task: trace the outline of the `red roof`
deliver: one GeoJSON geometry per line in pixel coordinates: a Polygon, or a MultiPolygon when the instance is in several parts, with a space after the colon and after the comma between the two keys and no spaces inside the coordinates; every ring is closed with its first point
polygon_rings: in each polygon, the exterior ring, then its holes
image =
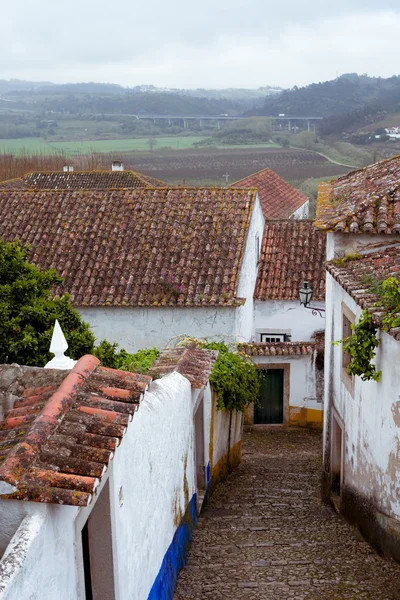
{"type": "Polygon", "coordinates": [[[331,231],[357,233],[400,234],[400,157],[393,157],[361,169],[354,171],[331,182],[320,184],[318,197],[316,225],[326,231],[331,231]]]}
{"type": "MultiPolygon", "coordinates": [[[[390,277],[394,277],[400,281],[400,248],[397,246],[387,248],[358,257],[354,260],[350,260],[343,263],[340,259],[331,261],[327,263],[326,268],[331,275],[355,301],[362,309],[368,309],[371,314],[372,320],[378,327],[382,325],[382,321],[387,313],[387,309],[382,306],[382,301],[374,289],[374,284],[378,283],[390,277]]],[[[388,332],[397,340],[400,340],[400,326],[392,329],[388,332]]]]}
{"type": "Polygon", "coordinates": [[[161,189],[91,190],[52,190],[0,191],[0,235],[6,242],[19,240],[24,244],[31,244],[30,260],[41,268],[54,268],[64,279],[64,284],[55,291],[60,294],[68,291],[75,306],[160,306],[238,306],[244,301],[237,297],[237,289],[244,250],[255,198],[255,191],[227,189],[161,189]]]}
{"type": "Polygon", "coordinates": [[[308,281],[314,291],[313,299],[322,301],[325,297],[325,268],[326,246],[326,234],[316,229],[312,220],[282,220],[280,221],[266,221],[254,298],[258,300],[298,300],[298,292],[304,281],[308,281]]]}
{"type": "Polygon", "coordinates": [[[23,374],[18,381],[20,396],[0,423],[0,479],[16,487],[16,491],[1,497],[14,499],[82,506],[88,505],[133,416],[152,377],[100,367],[98,358],[88,355],[81,358],[67,375],[49,370],[5,366],[6,369],[22,369],[23,374]],[[36,371],[39,386],[27,387],[24,378],[32,380],[32,371],[36,371]]]}
{"type": "Polygon", "coordinates": [[[304,356],[313,354],[316,348],[316,343],[312,341],[284,342],[241,343],[238,347],[240,353],[250,356],[304,356]]]}
{"type": "Polygon", "coordinates": [[[76,190],[127,188],[141,188],[156,187],[149,183],[139,174],[132,171],[104,171],[100,171],[46,172],[32,172],[24,176],[23,180],[28,188],[39,190],[40,189],[71,189],[76,190]]]}
{"type": "Polygon", "coordinates": [[[257,188],[261,205],[265,219],[286,219],[292,216],[304,203],[308,201],[308,198],[270,169],[266,168],[234,183],[229,187],[238,188],[257,188]]]}
{"type": "Polygon", "coordinates": [[[201,388],[206,386],[218,355],[218,351],[195,348],[197,347],[188,346],[186,347],[168,348],[162,351],[149,372],[153,376],[160,376],[168,374],[174,371],[178,372],[187,378],[190,382],[193,388],[201,388]]]}

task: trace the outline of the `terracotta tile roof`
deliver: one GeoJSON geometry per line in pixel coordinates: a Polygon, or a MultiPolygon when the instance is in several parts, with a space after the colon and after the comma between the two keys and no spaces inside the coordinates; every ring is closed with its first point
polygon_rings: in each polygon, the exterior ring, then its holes
{"type": "Polygon", "coordinates": [[[0,182],[0,190],[3,189],[28,189],[29,187],[23,179],[19,178],[3,181],[0,182]]]}
{"type": "Polygon", "coordinates": [[[248,356],[303,356],[313,354],[316,346],[315,342],[311,341],[306,341],[304,342],[301,341],[297,342],[281,342],[255,343],[243,343],[238,345],[239,352],[248,356]]]}
{"type": "Polygon", "coordinates": [[[400,233],[400,157],[394,157],[352,172],[331,182],[320,184],[318,197],[316,225],[323,230],[356,233],[400,233]]]}
{"type": "Polygon", "coordinates": [[[62,172],[33,172],[25,175],[23,179],[27,187],[31,189],[66,189],[79,190],[102,189],[139,188],[145,188],[154,187],[139,174],[132,171],[82,171],[62,172]]]}
{"type": "MultiPolygon", "coordinates": [[[[391,247],[367,254],[357,260],[349,261],[342,265],[337,262],[333,261],[328,262],[326,266],[328,271],[332,276],[356,302],[363,309],[368,309],[371,314],[373,322],[379,327],[382,323],[382,320],[386,313],[386,309],[380,305],[378,296],[371,292],[371,287],[374,281],[381,281],[392,276],[400,280],[400,246],[391,247]]],[[[395,339],[400,340],[400,327],[389,330],[389,332],[395,339]]]]}
{"type": "Polygon", "coordinates": [[[69,292],[75,306],[91,305],[136,306],[164,305],[233,306],[244,303],[236,294],[243,253],[255,198],[255,191],[226,189],[178,189],[153,190],[31,191],[0,191],[0,236],[7,241],[21,240],[22,244],[32,244],[30,260],[41,268],[55,268],[64,279],[64,284],[55,293],[69,292]]]}
{"type": "Polygon", "coordinates": [[[149,176],[146,174],[140,172],[136,172],[137,175],[147,183],[148,183],[150,187],[156,188],[163,187],[169,187],[168,183],[165,182],[156,178],[149,176]]]}
{"type": "Polygon", "coordinates": [[[251,175],[232,184],[230,187],[237,188],[257,188],[261,205],[265,219],[287,219],[309,199],[274,172],[267,168],[251,175]]]}
{"type": "Polygon", "coordinates": [[[325,274],[326,234],[316,229],[312,220],[281,220],[279,221],[266,221],[254,298],[258,300],[298,300],[298,291],[306,279],[314,291],[313,299],[322,301],[325,297],[325,274]]]}
{"type": "Polygon", "coordinates": [[[202,388],[206,386],[217,358],[218,352],[213,350],[201,349],[192,346],[180,348],[168,348],[162,351],[149,372],[153,377],[165,375],[175,371],[186,377],[190,382],[193,388],[202,388]]]}
{"type": "Polygon", "coordinates": [[[73,369],[66,375],[61,384],[26,388],[0,423],[0,480],[16,487],[16,491],[3,495],[7,498],[40,502],[84,506],[89,504],[98,485],[125,433],[127,427],[139,405],[143,393],[151,381],[151,377],[100,367],[98,359],[89,355],[80,359],[73,369]]]}

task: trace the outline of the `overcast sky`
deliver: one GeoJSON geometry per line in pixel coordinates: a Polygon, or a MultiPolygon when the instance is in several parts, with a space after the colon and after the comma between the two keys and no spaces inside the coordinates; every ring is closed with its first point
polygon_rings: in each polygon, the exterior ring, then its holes
{"type": "Polygon", "coordinates": [[[61,3],[54,0],[15,1],[2,2],[0,24],[0,78],[14,78],[63,82],[97,81],[118,83],[128,86],[151,84],[159,86],[194,88],[199,87],[257,87],[267,85],[290,87],[334,78],[344,72],[355,72],[386,77],[400,72],[400,8],[398,0],[338,0],[331,2],[316,0],[204,0],[198,2],[179,0],[67,0],[61,3]]]}

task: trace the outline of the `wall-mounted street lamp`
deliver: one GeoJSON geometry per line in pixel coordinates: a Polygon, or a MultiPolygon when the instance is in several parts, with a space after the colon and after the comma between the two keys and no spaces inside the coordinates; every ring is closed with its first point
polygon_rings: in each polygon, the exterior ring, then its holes
{"type": "Polygon", "coordinates": [[[323,318],[323,313],[325,313],[325,309],[309,306],[312,299],[313,293],[313,289],[309,285],[306,280],[303,287],[299,291],[299,296],[300,304],[306,308],[312,310],[312,313],[315,317],[318,313],[321,318],[323,318]]]}

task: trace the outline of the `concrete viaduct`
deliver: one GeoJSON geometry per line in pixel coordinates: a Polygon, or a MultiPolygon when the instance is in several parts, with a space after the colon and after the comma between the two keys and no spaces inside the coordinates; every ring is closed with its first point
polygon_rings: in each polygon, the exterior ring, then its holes
{"type": "MultiPolygon", "coordinates": [[[[169,126],[176,124],[183,125],[184,128],[189,128],[189,123],[197,122],[201,128],[205,122],[213,121],[217,123],[217,129],[220,129],[221,122],[228,121],[236,121],[249,118],[248,117],[238,116],[230,116],[226,114],[214,115],[191,116],[173,115],[143,114],[137,114],[135,118],[142,120],[147,120],[155,122],[162,120],[167,121],[169,126]]],[[[296,116],[286,116],[272,116],[264,117],[266,118],[277,121],[286,126],[288,130],[291,130],[292,124],[300,121],[302,122],[306,122],[308,131],[310,131],[315,122],[320,121],[323,117],[304,116],[300,117],[296,116]]]]}

